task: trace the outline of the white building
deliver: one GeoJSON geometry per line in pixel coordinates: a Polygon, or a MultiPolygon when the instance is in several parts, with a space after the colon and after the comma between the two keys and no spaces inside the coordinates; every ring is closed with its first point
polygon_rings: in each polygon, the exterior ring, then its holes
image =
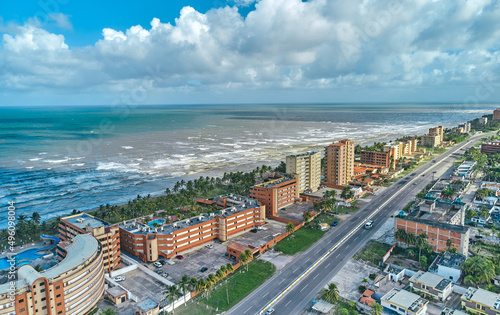
{"type": "Polygon", "coordinates": [[[403,290],[396,289],[394,288],[383,296],[381,299],[381,305],[388,310],[398,314],[405,315],[426,315],[428,301],[420,297],[419,295],[403,290]]]}
{"type": "Polygon", "coordinates": [[[410,285],[413,289],[421,292],[431,296],[436,299],[443,301],[452,293],[453,288],[452,281],[445,278],[439,275],[428,272],[419,271],[410,278],[410,285]]]}
{"type": "Polygon", "coordinates": [[[455,283],[457,282],[461,275],[461,265],[465,262],[467,258],[465,256],[448,252],[444,252],[441,256],[437,256],[430,268],[430,271],[438,275],[450,280],[455,283]]]}

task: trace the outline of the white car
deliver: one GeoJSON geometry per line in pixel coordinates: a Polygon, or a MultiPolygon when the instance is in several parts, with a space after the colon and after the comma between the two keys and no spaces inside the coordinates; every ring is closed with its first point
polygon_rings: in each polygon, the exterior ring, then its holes
{"type": "Polygon", "coordinates": [[[153,265],[158,268],[163,266],[162,265],[160,262],[159,262],[154,262],[153,265]]]}
{"type": "Polygon", "coordinates": [[[212,244],[207,244],[205,247],[210,249],[214,247],[213,246],[212,244]]]}
{"type": "Polygon", "coordinates": [[[266,310],[265,315],[269,315],[274,313],[276,311],[272,308],[273,307],[269,308],[266,310]]]}
{"type": "Polygon", "coordinates": [[[115,282],[120,282],[126,280],[126,277],[124,276],[118,276],[113,279],[115,282]]]}

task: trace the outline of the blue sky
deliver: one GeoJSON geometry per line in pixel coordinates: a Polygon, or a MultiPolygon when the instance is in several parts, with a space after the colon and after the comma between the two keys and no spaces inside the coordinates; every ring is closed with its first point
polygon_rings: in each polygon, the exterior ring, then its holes
{"type": "Polygon", "coordinates": [[[429,102],[494,103],[500,100],[499,76],[500,72],[500,13],[498,0],[450,1],[423,0],[418,2],[371,0],[311,0],[306,2],[298,0],[131,1],[94,1],[56,0],[22,1],[5,0],[0,3],[0,106],[18,105],[139,104],[318,102],[429,102]]]}

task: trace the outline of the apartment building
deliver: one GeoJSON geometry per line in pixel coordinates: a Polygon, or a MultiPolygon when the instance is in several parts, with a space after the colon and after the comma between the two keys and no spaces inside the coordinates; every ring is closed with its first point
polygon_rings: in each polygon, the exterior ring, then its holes
{"type": "Polygon", "coordinates": [[[395,169],[397,159],[393,155],[393,149],[390,151],[385,152],[379,151],[361,151],[360,158],[360,162],[363,164],[374,165],[386,167],[392,170],[395,169]]]}
{"type": "Polygon", "coordinates": [[[500,153],[500,141],[486,141],[481,144],[481,153],[483,153],[487,155],[493,154],[500,153]]]}
{"type": "Polygon", "coordinates": [[[430,271],[450,280],[455,283],[459,280],[462,274],[461,268],[462,264],[466,261],[466,257],[462,255],[448,252],[444,252],[439,256],[436,257],[429,269],[430,271]]]}
{"type": "Polygon", "coordinates": [[[276,179],[256,185],[250,188],[249,192],[249,196],[257,200],[260,204],[265,206],[266,216],[277,216],[278,209],[294,202],[299,196],[297,186],[297,179],[286,176],[281,176],[276,179]]]}
{"type": "Polygon", "coordinates": [[[470,312],[475,314],[498,315],[500,314],[500,295],[480,288],[469,287],[467,291],[461,296],[461,304],[463,309],[470,312]]]}
{"type": "Polygon", "coordinates": [[[398,142],[399,143],[393,142],[391,142],[384,145],[383,150],[385,152],[390,152],[391,156],[396,160],[397,160],[404,155],[403,154],[404,150],[402,149],[406,146],[402,143],[398,142]]]}
{"type": "Polygon", "coordinates": [[[453,288],[452,281],[445,278],[436,274],[431,273],[429,272],[419,271],[410,278],[410,286],[415,290],[423,293],[431,296],[435,299],[443,301],[452,293],[453,288]]]}
{"type": "Polygon", "coordinates": [[[317,191],[321,183],[321,153],[311,151],[303,154],[286,156],[286,173],[295,177],[297,181],[297,189],[299,194],[308,190],[311,192],[317,191]]]}
{"type": "Polygon", "coordinates": [[[337,185],[347,185],[353,176],[354,168],[354,155],[355,143],[347,139],[344,139],[337,143],[330,144],[329,146],[325,147],[325,179],[326,183],[337,185]]]}
{"type": "Polygon", "coordinates": [[[422,298],[418,295],[404,290],[394,288],[384,295],[381,299],[381,305],[386,309],[390,311],[390,314],[413,315],[426,315],[428,301],[422,298]]]}
{"type": "Polygon", "coordinates": [[[493,120],[500,120],[500,108],[498,108],[494,110],[493,113],[493,120]]]}
{"type": "Polygon", "coordinates": [[[105,285],[102,250],[100,243],[93,236],[86,234],[81,234],[59,245],[58,250],[60,262],[49,269],[39,272],[29,265],[22,265],[17,272],[17,278],[13,284],[7,283],[0,286],[0,315],[45,315],[49,314],[60,315],[74,315],[87,314],[94,308],[104,292],[105,285]]]}
{"type": "Polygon", "coordinates": [[[231,237],[259,226],[265,224],[265,206],[261,206],[256,199],[234,195],[219,197],[213,200],[219,202],[222,198],[229,207],[210,214],[205,214],[169,224],[163,223],[159,228],[134,220],[127,221],[119,225],[122,250],[139,259],[146,262],[156,261],[161,257],[168,259],[187,251],[204,245],[216,239],[225,242],[231,237]]]}
{"type": "Polygon", "coordinates": [[[463,130],[463,133],[469,133],[471,130],[471,123],[467,122],[466,123],[460,124],[459,123],[458,128],[463,130]]]}
{"type": "Polygon", "coordinates": [[[444,131],[443,126],[437,126],[439,127],[430,128],[429,130],[429,134],[438,134],[439,136],[439,144],[444,141],[443,140],[444,131]]]}
{"type": "Polygon", "coordinates": [[[488,120],[488,119],[487,117],[483,117],[479,119],[479,123],[483,124],[487,124],[488,120]]]}
{"type": "Polygon", "coordinates": [[[438,147],[441,143],[441,137],[439,134],[435,133],[428,133],[430,134],[422,135],[421,138],[421,145],[425,147],[428,147],[433,148],[438,147]]]}
{"type": "Polygon", "coordinates": [[[59,236],[63,241],[74,237],[80,234],[89,234],[95,237],[100,243],[103,249],[103,261],[104,267],[108,273],[121,267],[120,234],[118,225],[111,225],[105,221],[85,213],[82,213],[62,218],[59,223],[59,236]]]}

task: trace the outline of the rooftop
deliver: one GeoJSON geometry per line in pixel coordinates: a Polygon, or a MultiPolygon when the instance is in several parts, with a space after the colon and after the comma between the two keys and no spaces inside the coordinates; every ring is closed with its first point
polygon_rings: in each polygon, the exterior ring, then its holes
{"type": "Polygon", "coordinates": [[[281,176],[280,178],[269,181],[259,184],[258,184],[253,187],[275,188],[274,187],[276,186],[283,183],[288,182],[286,181],[297,180],[293,178],[288,176],[281,176]]]}
{"type": "Polygon", "coordinates": [[[394,274],[398,274],[403,271],[405,270],[405,268],[401,266],[390,264],[387,270],[389,273],[394,274]]]}
{"type": "Polygon", "coordinates": [[[441,315],[467,315],[466,313],[459,310],[455,310],[447,307],[446,308],[442,310],[441,315]]]}
{"type": "Polygon", "coordinates": [[[83,213],[79,214],[62,218],[61,220],[69,223],[81,229],[85,229],[85,227],[89,225],[93,228],[97,228],[102,226],[107,227],[110,225],[109,223],[100,219],[94,217],[90,215],[83,213]]]}
{"type": "Polygon", "coordinates": [[[107,290],[106,290],[109,294],[115,297],[122,296],[120,295],[127,294],[127,291],[123,289],[123,288],[119,286],[116,286],[111,288],[107,290]]]}
{"type": "Polygon", "coordinates": [[[307,151],[307,152],[299,154],[294,155],[290,155],[286,157],[300,157],[313,155],[319,153],[319,151],[307,151]]]}
{"type": "Polygon", "coordinates": [[[428,301],[422,298],[418,295],[407,291],[393,288],[393,289],[384,295],[381,299],[388,302],[396,304],[409,310],[416,313],[428,303],[428,301]]]}
{"type": "Polygon", "coordinates": [[[418,282],[423,284],[434,288],[437,290],[442,291],[452,283],[453,282],[441,276],[428,272],[419,271],[411,277],[409,281],[412,282],[418,282]]]}
{"type": "Polygon", "coordinates": [[[448,252],[444,252],[438,259],[436,263],[437,265],[451,268],[460,270],[462,264],[466,261],[466,257],[462,255],[448,252]]]}
{"type": "Polygon", "coordinates": [[[215,219],[217,216],[226,217],[237,213],[243,211],[257,207],[260,207],[258,201],[254,199],[233,194],[225,196],[220,196],[213,199],[216,201],[220,198],[227,198],[227,203],[230,207],[211,213],[203,213],[197,216],[186,219],[181,221],[177,221],[170,224],[165,224],[160,227],[152,227],[146,224],[139,222],[135,219],[130,221],[121,223],[119,227],[131,233],[136,234],[148,235],[151,234],[168,235],[173,233],[174,231],[186,228],[215,219]]]}
{"type": "Polygon", "coordinates": [[[145,312],[147,312],[160,306],[159,305],[159,304],[150,298],[147,298],[135,304],[135,306],[145,312]]]}
{"type": "Polygon", "coordinates": [[[406,220],[413,222],[425,224],[429,226],[436,227],[442,229],[444,229],[457,232],[463,234],[467,232],[470,228],[466,226],[456,225],[443,222],[439,222],[431,219],[424,219],[416,217],[407,216],[407,217],[403,219],[406,220]]]}
{"type": "Polygon", "coordinates": [[[496,310],[500,310],[500,295],[480,288],[469,287],[466,293],[461,296],[462,300],[472,301],[476,303],[480,303],[496,310]]]}

